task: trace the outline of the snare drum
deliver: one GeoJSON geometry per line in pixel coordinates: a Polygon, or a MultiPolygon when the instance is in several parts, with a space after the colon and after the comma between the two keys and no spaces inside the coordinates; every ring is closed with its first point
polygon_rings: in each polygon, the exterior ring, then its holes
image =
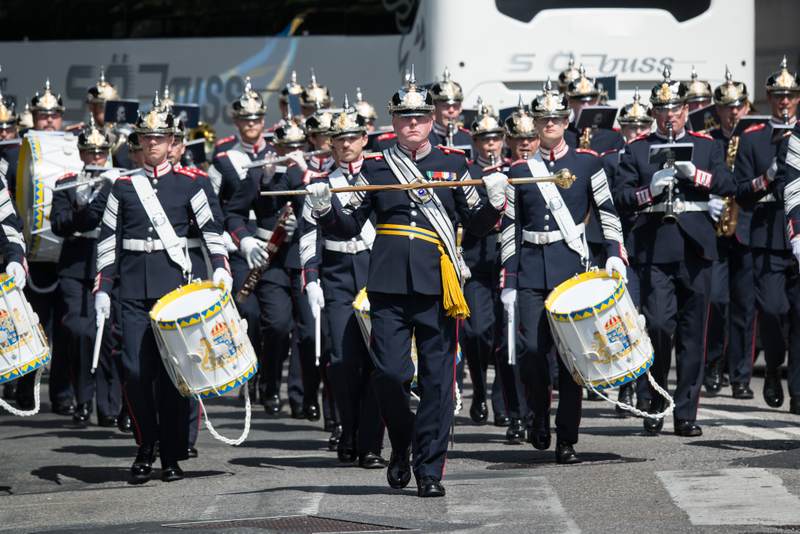
{"type": "Polygon", "coordinates": [[[25,298],[23,293],[15,284],[12,278],[6,274],[1,274],[0,279],[0,383],[11,381],[47,365],[50,360],[49,344],[37,316],[25,298]]]}
{"type": "Polygon", "coordinates": [[[171,292],[159,299],[151,311],[150,316],[157,344],[165,367],[176,388],[184,396],[206,398],[220,396],[244,384],[255,375],[258,367],[257,357],[248,337],[246,320],[242,319],[232,302],[230,293],[208,281],[190,283],[171,292]]]}
{"type": "Polygon", "coordinates": [[[630,382],[647,372],[653,361],[653,348],[645,328],[645,319],[635,308],[623,280],[619,276],[611,277],[604,271],[590,271],[576,276],[562,283],[548,295],[545,305],[552,333],[562,360],[578,384],[592,386],[597,389],[613,388],[630,382]]]}
{"type": "Polygon", "coordinates": [[[28,250],[27,257],[29,261],[41,261],[54,262],[58,261],[63,240],[52,233],[50,222],[50,214],[55,183],[60,177],[69,172],[79,173],[83,167],[77,147],[77,139],[72,133],[58,132],[29,131],[23,139],[19,154],[17,173],[16,196],[17,209],[24,222],[24,235],[28,250]]]}

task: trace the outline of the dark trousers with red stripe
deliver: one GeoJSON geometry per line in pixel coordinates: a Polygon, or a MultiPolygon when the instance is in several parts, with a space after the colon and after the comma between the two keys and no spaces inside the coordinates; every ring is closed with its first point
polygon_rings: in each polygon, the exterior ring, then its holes
{"type": "Polygon", "coordinates": [[[755,290],[758,315],[758,327],[768,370],[776,370],[784,363],[788,349],[788,371],[787,378],[789,393],[794,398],[800,398],[800,276],[797,263],[789,251],[775,251],[763,249],[753,249],[754,266],[756,282],[755,290]],[[788,329],[788,341],[785,333],[788,329]]]}
{"type": "Polygon", "coordinates": [[[737,242],[735,238],[720,238],[720,259],[713,264],[712,269],[708,329],[706,340],[706,365],[724,365],[730,375],[730,381],[735,384],[748,384],[752,378],[753,358],[755,297],[754,292],[753,258],[749,248],[737,242]]]}
{"type": "Polygon", "coordinates": [[[190,402],[180,395],[170,379],[162,362],[149,318],[149,313],[156,300],[121,299],[122,333],[122,360],[124,391],[133,423],[137,444],[153,444],[158,440],[162,466],[187,458],[190,402]]]}
{"type": "MultiPolygon", "coordinates": [[[[521,380],[525,390],[528,406],[533,415],[532,427],[535,432],[549,432],[552,386],[549,354],[554,345],[554,341],[546,313],[544,303],[550,290],[524,288],[518,290],[517,304],[518,308],[517,363],[521,380]]],[[[582,388],[574,380],[561,359],[557,356],[559,392],[559,400],[555,421],[558,440],[573,444],[578,443],[582,398],[582,388]]]]}
{"type": "Polygon", "coordinates": [[[456,350],[456,321],[445,314],[441,295],[405,294],[390,294],[369,292],[372,325],[371,352],[375,366],[374,381],[382,415],[385,422],[393,450],[400,452],[413,445],[413,470],[417,479],[428,477],[439,479],[443,476],[449,433],[453,419],[453,391],[456,350]],[[421,399],[415,415],[410,408],[410,386],[414,373],[411,351],[412,332],[415,337],[418,354],[418,390],[421,399]]]}
{"type": "Polygon", "coordinates": [[[459,343],[469,371],[473,387],[473,402],[486,401],[488,395],[487,372],[489,363],[493,362],[495,366],[496,376],[492,391],[492,402],[495,415],[502,413],[514,418],[522,418],[526,409],[520,410],[518,378],[512,366],[508,364],[504,330],[505,322],[503,309],[499,299],[498,277],[496,273],[473,272],[471,277],[464,285],[464,296],[470,310],[470,317],[460,323],[461,327],[459,343]],[[497,394],[502,392],[500,399],[495,398],[497,394]]]}
{"type": "MultiPolygon", "coordinates": [[[[654,361],[650,372],[661,387],[668,390],[667,381],[671,365],[673,345],[676,353],[677,384],[673,396],[675,403],[674,415],[676,419],[695,421],[704,371],[704,350],[705,320],[707,316],[709,279],[711,270],[711,262],[691,255],[686,261],[661,264],[643,264],[640,268],[642,309],[646,319],[648,333],[654,348],[654,361]]],[[[652,412],[661,411],[665,401],[657,392],[651,390],[652,412]]]]}

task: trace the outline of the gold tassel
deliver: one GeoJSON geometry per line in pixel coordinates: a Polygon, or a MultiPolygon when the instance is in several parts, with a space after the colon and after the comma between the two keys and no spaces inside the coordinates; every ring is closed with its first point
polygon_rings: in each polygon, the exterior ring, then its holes
{"type": "Polygon", "coordinates": [[[470,311],[463,294],[455,268],[448,255],[441,245],[437,245],[440,255],[440,265],[443,293],[443,301],[444,307],[448,316],[459,319],[464,319],[470,316],[470,311]]]}

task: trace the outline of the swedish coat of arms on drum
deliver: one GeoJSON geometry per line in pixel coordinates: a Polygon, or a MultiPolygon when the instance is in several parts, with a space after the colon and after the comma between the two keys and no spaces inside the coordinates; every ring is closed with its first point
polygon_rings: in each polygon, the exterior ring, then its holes
{"type": "Polygon", "coordinates": [[[636,325],[631,315],[627,314],[623,316],[617,315],[613,315],[603,324],[603,332],[594,332],[593,349],[598,355],[598,361],[606,363],[627,356],[637,343],[629,337],[628,332],[635,331],[636,325]]]}
{"type": "MultiPolygon", "coordinates": [[[[202,342],[204,354],[202,358],[201,366],[204,371],[214,371],[225,367],[235,362],[238,350],[234,340],[237,336],[239,332],[232,332],[228,325],[224,322],[219,322],[211,329],[211,342],[203,338],[202,342]]],[[[236,328],[235,323],[232,327],[236,328]]]]}

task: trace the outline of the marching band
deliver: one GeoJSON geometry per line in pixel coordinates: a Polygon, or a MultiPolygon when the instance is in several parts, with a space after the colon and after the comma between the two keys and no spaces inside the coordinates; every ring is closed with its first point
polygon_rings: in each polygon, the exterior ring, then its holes
{"type": "Polygon", "coordinates": [[[788,352],[789,412],[800,415],[800,127],[797,123],[800,83],[784,61],[766,82],[770,117],[753,115],[748,89],[726,69],[724,83],[714,89],[693,70],[690,81],[674,80],[668,67],[647,98],[638,91],[620,110],[605,105],[602,87],[574,62],[532,100],[499,112],[479,98],[475,110],[463,109],[464,93],[448,69],[429,87],[418,83],[412,67],[388,104],[392,130],[375,128],[376,112],[357,87],[338,109],[313,72],[308,86],[299,84],[295,72],[280,94],[281,122],[267,127],[265,101],[247,78],[242,95],[229,105],[237,134],[211,143],[214,131],[184,122],[165,89],[131,124],[111,121],[105,106],[120,97],[103,73],[86,94],[88,122],[64,127],[64,102],[47,80],[21,112],[0,94],[0,252],[4,258],[0,306],[5,335],[0,342],[1,407],[22,417],[38,412],[41,373],[48,364],[51,410],[86,426],[96,409],[97,424],[133,433],[138,449],[129,471],[132,484],[150,481],[158,457],[164,482],[184,478],[181,462],[198,455],[196,440],[201,415],[213,436],[235,445],[247,438],[252,399],[272,418],[283,413],[283,367],[288,361],[287,396],[291,417],[320,422],[340,463],[385,470],[389,487],[403,489],[415,479],[419,497],[443,497],[445,463],[466,372],[473,384],[469,418],[485,425],[491,409],[509,444],[529,443],[538,450],[552,449],[551,404],[556,389],[555,460],[561,465],[581,462],[577,449],[583,397],[609,399],[619,417],[639,416],[647,434],[659,435],[666,415],[673,414],[676,436],[702,436],[697,414],[701,391],[714,396],[729,384],[734,399],[750,399],[754,357],[763,349],[766,365],[763,399],[772,407],[782,407],[785,396],[780,371],[788,352]],[[248,411],[240,440],[221,437],[208,420],[203,400],[237,391],[248,411]],[[713,107],[720,122],[711,128],[693,128],[690,113],[713,107]],[[674,351],[678,383],[667,385],[674,351]]]}

